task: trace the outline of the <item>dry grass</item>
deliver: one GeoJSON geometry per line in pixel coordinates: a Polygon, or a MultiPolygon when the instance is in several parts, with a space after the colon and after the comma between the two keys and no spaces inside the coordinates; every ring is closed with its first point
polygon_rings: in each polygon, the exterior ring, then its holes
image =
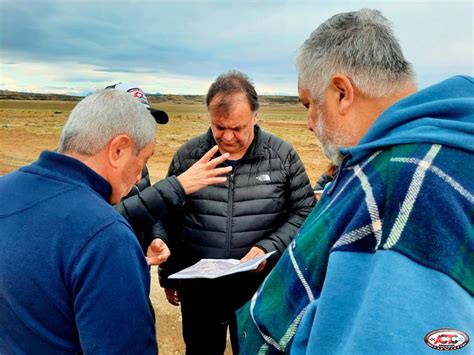
{"type": "MultiPolygon", "coordinates": [[[[4,174],[16,167],[34,160],[40,151],[47,149],[54,149],[57,145],[59,134],[67,116],[76,103],[60,101],[0,100],[0,174],[4,174]]],[[[306,112],[301,106],[292,104],[284,105],[263,105],[259,113],[258,119],[262,128],[278,135],[293,145],[303,160],[311,181],[315,182],[326,166],[327,161],[322,155],[321,150],[313,135],[306,130],[306,112]]],[[[169,163],[173,154],[179,146],[187,141],[192,137],[206,131],[208,127],[208,120],[207,111],[204,104],[174,103],[165,102],[158,106],[170,114],[170,123],[159,127],[157,135],[157,153],[150,161],[152,177],[156,180],[164,177],[169,163]]]]}

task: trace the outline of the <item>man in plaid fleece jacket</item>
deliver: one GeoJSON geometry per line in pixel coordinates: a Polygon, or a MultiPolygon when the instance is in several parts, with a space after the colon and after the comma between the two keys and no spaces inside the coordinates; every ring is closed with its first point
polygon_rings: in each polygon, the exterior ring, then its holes
{"type": "Polygon", "coordinates": [[[472,353],[474,344],[466,342],[468,336],[474,336],[474,175],[474,78],[465,76],[457,76],[416,93],[411,66],[405,59],[387,21],[378,11],[365,9],[334,16],[321,25],[303,45],[296,59],[299,75],[299,100],[308,108],[308,128],[316,134],[328,156],[340,168],[337,175],[299,231],[295,239],[249,303],[238,311],[240,346],[243,354],[272,353],[312,354],[401,353],[426,353],[434,351],[424,342],[437,342],[427,336],[433,329],[448,328],[438,344],[453,349],[463,346],[457,353],[472,353]]]}

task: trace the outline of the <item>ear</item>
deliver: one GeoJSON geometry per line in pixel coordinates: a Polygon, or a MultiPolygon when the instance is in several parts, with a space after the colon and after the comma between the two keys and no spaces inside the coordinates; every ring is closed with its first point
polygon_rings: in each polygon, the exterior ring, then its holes
{"type": "Polygon", "coordinates": [[[132,139],[127,135],[122,134],[115,137],[110,141],[108,151],[108,158],[110,165],[116,168],[120,166],[125,159],[133,152],[134,145],[132,139]]]}
{"type": "Polygon", "coordinates": [[[350,79],[345,75],[339,74],[335,74],[331,79],[331,84],[330,84],[335,101],[337,109],[341,115],[346,115],[352,107],[354,100],[355,89],[350,79]]]}
{"type": "Polygon", "coordinates": [[[256,125],[258,121],[258,111],[253,117],[253,125],[256,125]]]}

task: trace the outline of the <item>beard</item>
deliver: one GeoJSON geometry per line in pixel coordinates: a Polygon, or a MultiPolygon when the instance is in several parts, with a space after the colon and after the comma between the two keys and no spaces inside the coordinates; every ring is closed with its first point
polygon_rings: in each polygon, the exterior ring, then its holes
{"type": "Polygon", "coordinates": [[[347,137],[336,130],[329,130],[325,125],[325,115],[323,112],[322,107],[319,107],[317,115],[318,115],[317,123],[314,132],[317,138],[320,142],[322,146],[323,151],[326,157],[330,159],[333,164],[338,167],[340,166],[344,157],[340,152],[339,148],[343,147],[348,146],[348,141],[347,137]]]}

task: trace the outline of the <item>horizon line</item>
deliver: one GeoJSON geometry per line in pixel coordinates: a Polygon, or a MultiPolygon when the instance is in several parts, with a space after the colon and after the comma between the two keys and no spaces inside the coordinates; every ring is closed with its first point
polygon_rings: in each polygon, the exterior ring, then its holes
{"type": "MultiPolygon", "coordinates": [[[[52,95],[65,96],[83,98],[89,95],[95,91],[91,91],[86,95],[67,93],[58,93],[50,92],[46,93],[40,92],[24,91],[20,91],[5,89],[0,88],[0,91],[4,91],[12,93],[26,94],[33,95],[52,95]]],[[[146,97],[172,95],[175,96],[206,96],[206,94],[186,94],[164,93],[149,93],[145,92],[146,97]]],[[[263,94],[258,94],[259,97],[266,96],[289,97],[298,97],[298,95],[294,95],[282,93],[275,94],[265,93],[263,94]]]]}

